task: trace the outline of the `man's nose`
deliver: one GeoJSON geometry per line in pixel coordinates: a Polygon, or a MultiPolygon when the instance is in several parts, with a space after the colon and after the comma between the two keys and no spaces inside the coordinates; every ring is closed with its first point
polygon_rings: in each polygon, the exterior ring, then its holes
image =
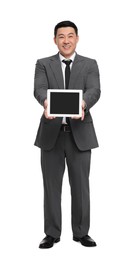
{"type": "Polygon", "coordinates": [[[69,43],[69,41],[68,37],[65,37],[64,39],[64,43],[67,43],[65,44],[69,43]]]}

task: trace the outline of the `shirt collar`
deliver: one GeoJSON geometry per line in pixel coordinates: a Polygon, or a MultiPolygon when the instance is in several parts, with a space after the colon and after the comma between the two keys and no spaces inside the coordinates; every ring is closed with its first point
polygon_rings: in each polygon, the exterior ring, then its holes
{"type": "MultiPolygon", "coordinates": [[[[59,57],[61,62],[63,61],[61,60],[70,60],[68,59],[67,59],[59,53],[59,57]]],[[[73,62],[74,61],[76,54],[76,52],[74,52],[70,58],[73,62]]]]}

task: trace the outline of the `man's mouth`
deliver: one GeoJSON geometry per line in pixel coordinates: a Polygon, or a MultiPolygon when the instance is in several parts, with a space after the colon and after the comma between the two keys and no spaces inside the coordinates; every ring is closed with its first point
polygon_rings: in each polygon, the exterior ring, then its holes
{"type": "Polygon", "coordinates": [[[63,48],[67,50],[70,48],[70,45],[64,45],[63,48]]]}

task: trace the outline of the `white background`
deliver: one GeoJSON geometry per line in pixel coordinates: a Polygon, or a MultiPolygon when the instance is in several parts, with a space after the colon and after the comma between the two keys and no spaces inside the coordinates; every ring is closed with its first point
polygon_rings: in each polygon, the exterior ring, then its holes
{"type": "Polygon", "coordinates": [[[134,163],[135,134],[134,115],[135,107],[134,103],[135,97],[135,50],[134,29],[135,20],[133,0],[85,0],[80,2],[71,0],[65,1],[26,0],[20,1],[15,0],[9,1],[4,0],[0,7],[0,45],[0,124],[0,148],[1,152],[0,175],[0,248],[1,260],[10,259],[19,260],[30,259],[34,260],[47,259],[69,259],[73,258],[98,260],[135,259],[134,244],[135,225],[134,200],[135,196],[134,185],[135,168],[134,163]],[[43,195],[42,176],[40,166],[40,150],[33,145],[39,122],[43,109],[33,97],[33,88],[35,64],[37,59],[57,53],[57,49],[53,42],[53,28],[59,22],[67,19],[76,23],[79,29],[80,41],[77,48],[79,54],[96,59],[100,70],[102,94],[100,100],[91,110],[100,147],[92,151],[92,160],[90,180],[91,190],[91,225],[90,234],[96,241],[98,245],[96,248],[86,248],[72,240],[70,204],[70,191],[68,180],[67,171],[65,171],[62,196],[63,224],[61,242],[55,245],[51,250],[38,250],[39,243],[44,236],[43,227],[43,195]]]}

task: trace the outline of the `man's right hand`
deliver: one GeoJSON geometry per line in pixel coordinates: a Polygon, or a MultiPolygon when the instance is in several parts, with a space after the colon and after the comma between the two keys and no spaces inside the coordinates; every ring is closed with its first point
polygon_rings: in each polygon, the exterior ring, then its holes
{"type": "Polygon", "coordinates": [[[45,99],[44,104],[44,115],[47,119],[51,120],[55,118],[56,117],[49,116],[51,117],[48,116],[47,109],[48,104],[47,99],[45,99]]]}

